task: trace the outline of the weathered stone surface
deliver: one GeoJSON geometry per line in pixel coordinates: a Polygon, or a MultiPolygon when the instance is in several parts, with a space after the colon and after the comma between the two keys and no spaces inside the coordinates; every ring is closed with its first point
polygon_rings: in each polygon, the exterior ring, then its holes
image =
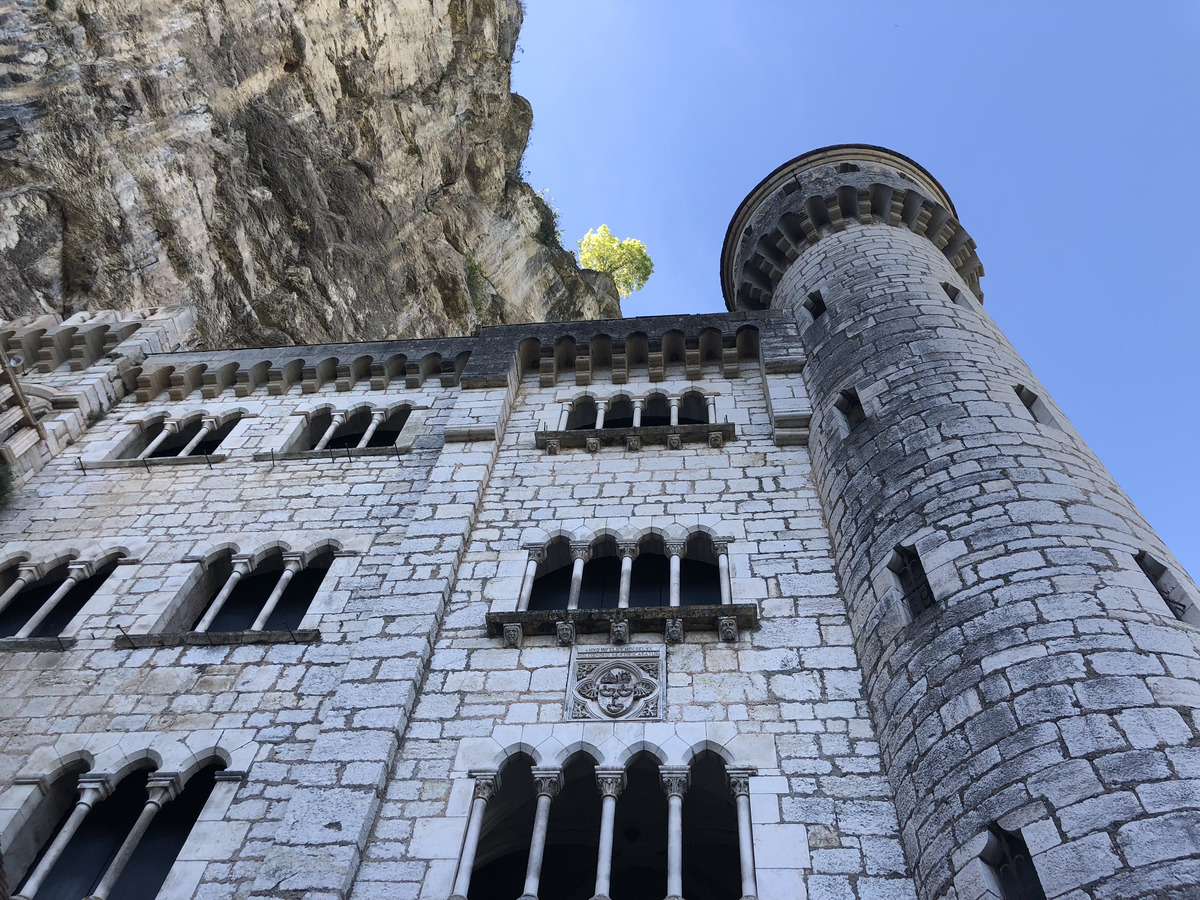
{"type": "Polygon", "coordinates": [[[130,309],[188,302],[198,308],[198,344],[224,347],[472,333],[481,324],[619,316],[615,290],[609,277],[581,271],[554,238],[546,206],[521,178],[520,163],[533,118],[528,101],[510,92],[509,73],[522,12],[518,0],[460,3],[455,0],[284,0],[278,3],[121,0],[20,1],[0,11],[4,59],[0,66],[0,318],[97,308],[130,309]]]}

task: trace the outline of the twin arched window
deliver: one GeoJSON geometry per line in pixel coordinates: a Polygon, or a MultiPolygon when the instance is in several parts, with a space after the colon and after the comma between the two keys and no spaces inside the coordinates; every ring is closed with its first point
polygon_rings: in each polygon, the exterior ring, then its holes
{"type": "Polygon", "coordinates": [[[698,391],[688,391],[680,397],[670,397],[657,391],[644,398],[632,398],[623,394],[607,399],[587,395],[565,405],[559,430],[586,430],[709,424],[713,417],[705,396],[698,391]]]}
{"type": "Polygon", "coordinates": [[[665,542],[659,534],[649,534],[636,543],[620,543],[611,536],[601,537],[587,546],[572,545],[564,536],[550,542],[542,553],[533,578],[527,580],[520,608],[531,610],[647,608],[654,607],[719,605],[727,601],[727,580],[719,562],[718,548],[724,555],[724,545],[717,545],[704,532],[694,532],[683,542],[665,542]]]}
{"type": "Polygon", "coordinates": [[[144,766],[136,768],[114,783],[106,776],[88,777],[82,764],[66,770],[54,780],[28,822],[5,853],[5,864],[10,882],[17,886],[16,900],[79,900],[84,897],[129,900],[155,900],[215,784],[216,775],[225,765],[214,759],[181,784],[176,773],[159,775],[147,759],[144,766]]]}
{"type": "Polygon", "coordinates": [[[251,557],[223,554],[210,562],[193,592],[193,601],[184,607],[192,614],[191,629],[200,632],[281,631],[298,629],[334,558],[334,551],[327,547],[310,554],[286,553],[276,548],[255,563],[251,557]]]}
{"type": "Polygon", "coordinates": [[[12,567],[0,574],[3,591],[0,595],[0,637],[33,638],[52,638],[61,635],[112,572],[122,555],[117,553],[99,564],[72,559],[56,563],[47,571],[36,565],[25,563],[12,567]]]}
{"type": "Polygon", "coordinates": [[[614,900],[648,900],[684,896],[691,900],[732,900],[756,894],[750,830],[748,771],[727,772],[722,759],[710,752],[701,753],[688,768],[664,767],[652,754],[643,751],[621,769],[600,769],[586,752],[574,755],[563,769],[538,769],[524,753],[511,757],[497,775],[478,775],[468,829],[453,894],[473,900],[513,900],[520,896],[572,898],[610,897],[614,900]]]}
{"type": "Polygon", "coordinates": [[[300,450],[334,450],[383,448],[395,445],[409,416],[410,408],[405,405],[389,413],[385,410],[365,407],[350,411],[325,410],[314,415],[310,418],[301,437],[300,450]]]}
{"type": "Polygon", "coordinates": [[[170,419],[164,416],[143,425],[133,439],[121,452],[118,459],[150,459],[198,457],[214,454],[240,420],[240,414],[233,413],[224,417],[216,417],[197,413],[189,417],[170,419]]]}

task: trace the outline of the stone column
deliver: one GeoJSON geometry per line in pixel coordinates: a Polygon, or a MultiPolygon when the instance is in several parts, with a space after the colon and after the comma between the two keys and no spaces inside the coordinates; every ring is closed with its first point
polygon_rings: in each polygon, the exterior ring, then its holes
{"type": "Polygon", "coordinates": [[[689,785],[690,773],[686,767],[670,768],[665,767],[660,770],[662,784],[668,798],[667,900],[682,900],[682,815],[683,797],[689,785]]]}
{"type": "Polygon", "coordinates": [[[0,613],[4,610],[25,588],[39,580],[41,574],[39,566],[32,564],[23,564],[19,566],[16,579],[0,597],[0,613]]]}
{"type": "Polygon", "coordinates": [[[585,562],[590,559],[590,548],[586,546],[572,545],[570,550],[573,561],[572,575],[567,608],[571,610],[577,609],[585,562]]]}
{"type": "Polygon", "coordinates": [[[467,825],[467,829],[450,900],[466,900],[477,850],[487,802],[494,796],[499,787],[499,776],[494,773],[475,775],[473,797],[467,825]]]}
{"type": "Polygon", "coordinates": [[[607,400],[600,400],[596,402],[596,416],[595,429],[602,429],[604,426],[604,420],[607,408],[608,402],[607,400]]]}
{"type": "Polygon", "coordinates": [[[714,550],[717,556],[722,605],[732,605],[732,597],[728,553],[728,543],[723,541],[714,542],[714,550]]]}
{"type": "Polygon", "coordinates": [[[202,426],[197,433],[177,455],[178,458],[185,458],[191,455],[195,449],[207,436],[218,428],[217,420],[213,417],[205,417],[202,420],[202,426]]]}
{"type": "Polygon", "coordinates": [[[619,586],[618,607],[623,609],[629,607],[631,580],[632,564],[638,553],[638,545],[634,543],[623,543],[618,545],[618,551],[621,557],[621,570],[619,586]]]}
{"type": "Polygon", "coordinates": [[[280,601],[288,585],[292,579],[303,567],[303,557],[299,554],[284,554],[285,567],[269,597],[251,627],[250,631],[261,631],[280,601]]]}
{"type": "Polygon", "coordinates": [[[681,560],[685,550],[685,545],[681,543],[671,543],[666,545],[666,550],[670,559],[669,604],[672,608],[680,606],[680,574],[681,560]]]}
{"type": "Polygon", "coordinates": [[[677,426],[679,422],[680,399],[676,397],[669,398],[670,424],[672,426],[677,426]]]}
{"type": "Polygon", "coordinates": [[[358,449],[363,449],[367,447],[375,432],[386,416],[386,410],[380,409],[373,409],[371,420],[355,448],[358,449]]]}
{"type": "Polygon", "coordinates": [[[534,825],[532,834],[524,888],[520,900],[537,900],[538,891],[547,835],[551,801],[561,789],[561,776],[558,770],[534,769],[533,774],[537,796],[534,825]]]}
{"type": "Polygon", "coordinates": [[[611,883],[611,869],[617,799],[623,790],[626,776],[622,769],[597,769],[596,773],[597,783],[602,795],[602,806],[595,891],[592,900],[608,900],[611,883]]]}
{"type": "Polygon", "coordinates": [[[137,457],[139,459],[146,459],[169,437],[178,432],[178,423],[172,420],[165,423],[163,430],[157,435],[137,457]]]}
{"type": "Polygon", "coordinates": [[[640,398],[632,399],[633,414],[632,427],[637,428],[641,426],[641,417],[644,404],[644,400],[640,398]]]}
{"type": "Polygon", "coordinates": [[[233,558],[233,571],[195,628],[198,633],[207,631],[240,581],[250,570],[250,558],[246,556],[233,558]]]}
{"type": "Polygon", "coordinates": [[[559,416],[558,430],[562,431],[566,430],[573,404],[571,401],[564,401],[561,405],[560,418],[559,416]]]}
{"type": "Polygon", "coordinates": [[[333,414],[331,418],[331,422],[322,436],[312,449],[321,451],[334,436],[336,432],[346,420],[346,414],[343,410],[333,414]]]}
{"type": "Polygon", "coordinates": [[[28,638],[53,611],[60,602],[82,581],[90,577],[93,572],[92,563],[76,561],[69,565],[67,578],[27,621],[24,625],[16,634],[16,638],[28,638]]]}
{"type": "Polygon", "coordinates": [[[753,773],[749,770],[729,770],[727,774],[730,788],[735,798],[737,812],[739,853],[742,889],[742,900],[752,900],[757,897],[749,789],[749,778],[753,773]]]}
{"type": "Polygon", "coordinates": [[[527,611],[536,577],[537,568],[545,558],[545,552],[543,548],[531,552],[526,568],[517,607],[518,611],[527,611]]]}
{"type": "Polygon", "coordinates": [[[13,896],[12,900],[33,900],[42,884],[61,857],[71,839],[81,826],[94,805],[107,797],[111,790],[106,782],[96,781],[81,785],[79,797],[69,816],[31,874],[27,877],[20,893],[13,896]]]}
{"type": "Polygon", "coordinates": [[[164,804],[176,796],[178,789],[174,776],[159,778],[152,777],[148,785],[149,797],[138,818],[105,871],[100,883],[86,900],[106,900],[133,854],[139,842],[149,827],[153,819],[164,804]]]}
{"type": "Polygon", "coordinates": [[[716,401],[715,396],[709,395],[706,399],[707,410],[708,414],[708,423],[713,424],[717,422],[716,401]]]}

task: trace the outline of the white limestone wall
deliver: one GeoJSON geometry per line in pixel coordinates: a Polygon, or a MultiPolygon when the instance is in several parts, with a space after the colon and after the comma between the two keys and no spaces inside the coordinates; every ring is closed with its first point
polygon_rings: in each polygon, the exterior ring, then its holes
{"type": "MultiPolygon", "coordinates": [[[[471,800],[470,770],[495,769],[512,750],[525,749],[542,765],[554,767],[582,748],[606,765],[619,765],[640,747],[654,750],[667,764],[686,764],[701,748],[718,748],[734,766],[753,766],[759,774],[751,779],[759,893],[763,900],[826,898],[889,900],[915,896],[902,856],[891,790],[882,775],[877,745],[862,693],[859,668],[804,447],[775,445],[758,363],[743,363],[741,378],[725,379],[709,368],[703,383],[638,379],[614,387],[599,377],[587,390],[592,396],[678,394],[693,386],[717,395],[718,419],[735,423],[739,438],[720,449],[689,443],[680,450],[564,450],[552,457],[534,447],[536,430],[557,427],[562,401],[584,391],[572,384],[540,389],[536,375],[525,378],[515,399],[489,483],[483,492],[422,689],[386,786],[351,897],[355,900],[443,900],[450,894],[471,800]],[[486,612],[514,609],[528,555],[521,538],[532,531],[625,531],[701,524],[728,535],[734,602],[758,602],[762,627],[723,644],[714,632],[688,631],[683,644],[667,646],[666,721],[659,723],[563,723],[570,651],[551,637],[527,636],[521,649],[507,649],[483,627],[486,612]]],[[[608,635],[580,635],[579,644],[607,645],[608,635]]],[[[634,634],[633,645],[662,643],[661,635],[634,634]]]]}
{"type": "Polygon", "coordinates": [[[378,602],[414,514],[423,517],[422,499],[434,464],[441,456],[439,432],[457,398],[457,388],[441,388],[433,378],[422,389],[408,390],[399,382],[380,392],[360,382],[356,390],[337,392],[331,382],[315,394],[302,394],[299,383],[283,396],[270,396],[265,384],[249,397],[202,400],[198,390],[185,400],[138,403],[129,395],[17,492],[9,508],[0,513],[0,563],[24,552],[35,561],[77,552],[87,558],[118,547],[129,555],[63,634],[76,642],[65,651],[17,652],[0,639],[0,852],[7,848],[51,778],[67,760],[85,759],[93,773],[116,772],[148,754],[162,771],[180,771],[212,751],[245,776],[239,783],[220,781],[160,898],[248,897],[268,858],[278,856],[280,829],[297,785],[336,785],[360,777],[374,785],[378,778],[356,770],[352,753],[314,758],[355,667],[370,666],[374,687],[352,699],[360,717],[404,706],[397,698],[415,692],[420,677],[401,612],[378,602]],[[251,553],[279,544],[298,552],[329,540],[342,548],[303,623],[320,631],[320,642],[120,649],[122,635],[160,632],[200,573],[198,558],[224,546],[251,553]],[[401,455],[261,461],[253,455],[276,446],[297,427],[297,412],[325,402],[341,408],[365,402],[425,406],[415,447],[401,455]],[[161,410],[178,417],[201,409],[216,416],[237,408],[245,418],[219,449],[226,458],[209,466],[201,459],[175,465],[99,467],[142,418],[161,410]]]}

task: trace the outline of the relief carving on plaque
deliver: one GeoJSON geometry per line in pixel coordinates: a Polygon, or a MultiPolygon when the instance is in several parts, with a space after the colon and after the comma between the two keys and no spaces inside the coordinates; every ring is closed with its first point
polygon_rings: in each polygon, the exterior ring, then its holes
{"type": "Polygon", "coordinates": [[[566,717],[569,721],[656,721],[663,719],[664,705],[663,688],[665,684],[665,648],[660,646],[637,648],[626,646],[577,646],[572,654],[570,683],[567,700],[566,717]]]}

